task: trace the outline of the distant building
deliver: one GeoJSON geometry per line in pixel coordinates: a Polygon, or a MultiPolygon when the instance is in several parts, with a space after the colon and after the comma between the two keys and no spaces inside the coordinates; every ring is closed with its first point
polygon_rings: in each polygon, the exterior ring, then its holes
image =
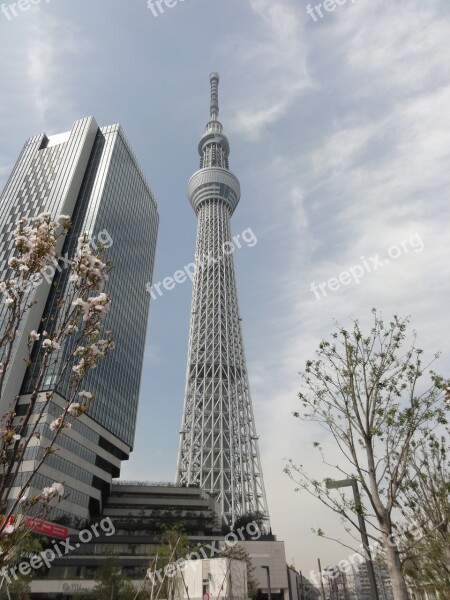
{"type": "MultiPolygon", "coordinates": [[[[357,572],[354,576],[357,600],[372,600],[372,596],[368,574],[367,564],[365,561],[364,563],[357,565],[357,572]]],[[[393,600],[392,585],[387,570],[381,565],[374,560],[374,567],[377,587],[379,600],[393,600]]]]}
{"type": "MultiPolygon", "coordinates": [[[[322,573],[322,579],[325,596],[325,600],[373,600],[368,574],[367,563],[363,562],[364,563],[352,565],[353,573],[344,572],[337,566],[329,566],[324,569],[322,573]]],[[[387,571],[379,564],[374,562],[375,573],[379,600],[393,600],[392,587],[387,571]]]]}
{"type": "Polygon", "coordinates": [[[320,596],[320,593],[316,586],[300,573],[296,571],[293,567],[287,567],[288,582],[289,590],[289,596],[290,600],[318,600],[320,596]]]}
{"type": "Polygon", "coordinates": [[[337,566],[330,566],[323,570],[322,577],[325,593],[325,600],[359,600],[357,596],[354,574],[345,572],[337,566]]]}

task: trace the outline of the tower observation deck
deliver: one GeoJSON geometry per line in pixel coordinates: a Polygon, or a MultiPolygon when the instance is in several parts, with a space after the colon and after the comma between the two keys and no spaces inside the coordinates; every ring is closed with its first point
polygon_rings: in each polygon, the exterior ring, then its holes
{"type": "Polygon", "coordinates": [[[257,513],[264,515],[268,527],[268,512],[246,365],[236,289],[230,219],[240,201],[240,185],[238,180],[229,170],[229,142],[218,119],[219,113],[218,92],[219,74],[210,74],[211,91],[210,118],[199,144],[200,168],[191,178],[188,185],[188,197],[198,219],[195,262],[196,266],[192,300],[185,395],[177,469],[177,483],[196,484],[216,499],[227,522],[231,525],[242,515],[257,513]]]}

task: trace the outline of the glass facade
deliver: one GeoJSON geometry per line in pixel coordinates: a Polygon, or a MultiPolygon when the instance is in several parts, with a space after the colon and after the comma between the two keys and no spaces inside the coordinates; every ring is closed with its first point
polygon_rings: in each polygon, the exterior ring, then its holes
{"type": "MultiPolygon", "coordinates": [[[[72,223],[61,252],[65,259],[74,257],[78,238],[86,232],[92,237],[94,248],[100,244],[105,246],[104,259],[112,262],[113,269],[103,291],[112,297],[111,307],[103,322],[104,331],[111,331],[117,347],[84,379],[83,388],[95,394],[86,414],[72,422],[72,429],[63,433],[58,440],[58,453],[49,457],[34,480],[33,487],[37,492],[56,481],[64,482],[69,498],[61,502],[49,515],[50,520],[72,525],[81,524],[100,513],[102,505],[109,494],[112,478],[120,475],[120,461],[126,459],[133,446],[150,298],[145,285],[152,280],[159,217],[155,199],[120,125],[99,128],[93,118],[79,120],[67,134],[51,137],[40,135],[27,141],[0,198],[0,270],[3,278],[8,275],[7,261],[14,251],[13,228],[21,216],[33,217],[43,211],[71,216],[72,223]]],[[[37,294],[40,313],[23,326],[25,340],[30,329],[51,331],[50,320],[58,318],[58,301],[69,292],[69,271],[62,260],[50,287],[40,286],[33,293],[37,294]]],[[[21,391],[16,411],[18,423],[30,404],[27,396],[35,389],[39,368],[40,346],[38,342],[33,349],[31,366],[18,379],[12,399],[21,391]]],[[[39,443],[44,445],[53,437],[48,425],[60,414],[64,399],[68,396],[68,380],[63,378],[57,389],[59,400],[48,405],[44,420],[38,429],[42,437],[39,443]]],[[[48,369],[42,391],[53,388],[66,357],[73,350],[67,342],[58,352],[58,362],[48,369]]],[[[38,445],[27,450],[27,472],[42,452],[38,445]]],[[[11,371],[17,377],[24,354],[18,344],[11,371]]],[[[16,481],[17,485],[28,476],[23,472],[16,481]]]]}
{"type": "MultiPolygon", "coordinates": [[[[70,257],[74,255],[78,239],[85,231],[94,236],[94,242],[103,241],[109,246],[105,251],[105,259],[113,261],[113,269],[103,291],[112,297],[112,306],[104,321],[104,330],[112,331],[117,348],[86,377],[83,388],[95,393],[95,400],[91,402],[88,413],[93,419],[129,446],[133,447],[140,381],[150,297],[145,287],[152,277],[158,222],[156,203],[119,125],[99,129],[72,219],[73,227],[66,239],[62,254],[70,257]]],[[[43,318],[57,314],[57,302],[68,286],[69,269],[63,269],[55,275],[55,284],[49,296],[43,318]]],[[[27,373],[21,393],[31,393],[39,370],[40,346],[36,344],[33,364],[27,373]]],[[[72,349],[68,344],[59,351],[61,362],[48,371],[45,389],[50,388],[59,377],[59,369],[72,349]]],[[[68,392],[68,379],[57,388],[63,398],[68,392]]]]}
{"type": "MultiPolygon", "coordinates": [[[[53,143],[54,138],[50,138],[43,134],[30,138],[26,143],[0,197],[0,272],[2,281],[10,276],[8,261],[15,251],[13,230],[18,219],[22,217],[33,217],[44,211],[49,212],[56,216],[60,214],[72,215],[74,206],[91,152],[98,126],[93,118],[86,118],[76,122],[60,143],[53,143]]],[[[29,331],[37,328],[42,311],[42,306],[48,292],[48,284],[30,290],[27,302],[38,300],[39,306],[29,311],[15,344],[14,357],[23,356],[26,351],[27,337],[29,331]]],[[[9,409],[11,403],[18,394],[25,370],[25,365],[18,359],[12,363],[6,374],[6,380],[0,404],[2,413],[9,409]]],[[[5,315],[6,307],[0,301],[0,332],[6,322],[5,315]]]]}

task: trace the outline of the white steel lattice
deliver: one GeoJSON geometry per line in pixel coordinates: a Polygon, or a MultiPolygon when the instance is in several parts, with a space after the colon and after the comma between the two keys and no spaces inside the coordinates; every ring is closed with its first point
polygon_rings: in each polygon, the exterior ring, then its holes
{"type": "Polygon", "coordinates": [[[268,522],[268,513],[246,366],[239,313],[232,251],[233,247],[230,226],[230,218],[239,200],[239,182],[228,170],[229,144],[217,119],[218,113],[217,88],[219,76],[215,73],[210,76],[212,89],[211,112],[212,118],[200,143],[201,168],[191,179],[189,186],[189,197],[198,218],[195,266],[185,397],[176,480],[184,485],[196,484],[216,498],[228,523],[233,524],[240,515],[258,512],[264,514],[268,522]]]}

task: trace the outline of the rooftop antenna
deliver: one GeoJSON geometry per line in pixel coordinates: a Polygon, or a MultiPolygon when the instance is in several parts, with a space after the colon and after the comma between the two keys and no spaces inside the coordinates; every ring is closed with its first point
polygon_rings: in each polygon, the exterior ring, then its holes
{"type": "Polygon", "coordinates": [[[220,73],[214,72],[210,74],[211,93],[210,112],[211,119],[215,122],[218,118],[219,113],[218,94],[218,89],[220,78],[220,73]]]}

